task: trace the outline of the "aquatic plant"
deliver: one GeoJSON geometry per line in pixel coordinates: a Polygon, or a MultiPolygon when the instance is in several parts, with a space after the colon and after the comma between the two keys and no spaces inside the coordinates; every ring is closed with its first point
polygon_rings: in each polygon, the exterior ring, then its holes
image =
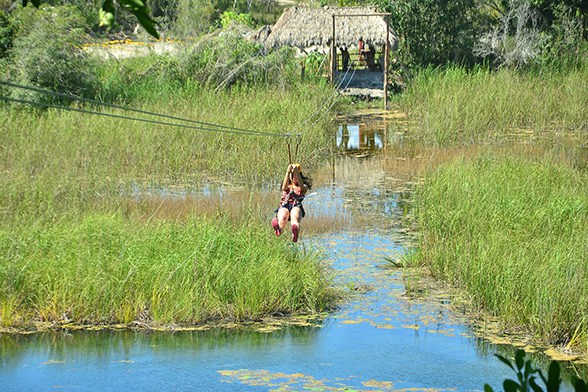
{"type": "Polygon", "coordinates": [[[416,192],[417,218],[421,233],[418,255],[410,259],[424,265],[438,278],[446,281],[466,291],[475,305],[500,318],[505,329],[524,330],[528,333],[551,344],[584,353],[588,352],[588,327],[585,316],[588,312],[588,258],[588,178],[585,173],[556,163],[544,157],[529,158],[508,156],[495,153],[468,160],[457,160],[430,173],[416,192]]]}
{"type": "MultiPolygon", "coordinates": [[[[275,203],[258,205],[243,190],[261,186],[278,188],[287,160],[285,138],[190,130],[55,110],[36,112],[17,107],[1,107],[0,146],[0,249],[0,322],[7,327],[39,320],[60,323],[149,323],[160,324],[197,323],[212,320],[246,320],[274,314],[319,312],[328,306],[327,279],[316,255],[300,252],[269,236],[268,222],[275,203]],[[221,203],[216,211],[162,211],[160,203],[143,203],[144,199],[159,193],[180,198],[213,186],[241,187],[242,193],[235,214],[221,203]]],[[[167,102],[155,98],[142,103],[141,109],[241,128],[260,130],[278,134],[295,129],[314,111],[329,90],[304,88],[288,90],[239,88],[217,93],[195,89],[177,90],[167,102]]],[[[328,144],[324,132],[318,127],[303,132],[299,155],[310,172],[328,144]]]]}
{"type": "Polygon", "coordinates": [[[479,142],[502,141],[524,134],[537,137],[564,132],[585,132],[585,125],[588,121],[588,73],[588,64],[583,67],[564,72],[528,73],[524,74],[506,69],[495,72],[480,68],[471,71],[458,67],[451,67],[445,70],[427,69],[420,71],[411,82],[408,89],[395,99],[400,108],[408,114],[408,130],[406,136],[423,142],[429,145],[468,145],[479,142]]]}
{"type": "MultiPolygon", "coordinates": [[[[503,383],[504,392],[525,392],[529,391],[540,392],[544,391],[551,392],[559,391],[562,381],[560,374],[560,367],[558,361],[551,361],[546,378],[542,370],[536,367],[530,359],[525,360],[525,352],[522,350],[517,350],[514,362],[502,355],[496,354],[497,358],[499,359],[515,372],[517,377],[516,380],[510,379],[506,379],[503,383]],[[542,386],[536,381],[538,377],[544,385],[542,386]]],[[[576,392],[588,392],[588,385],[584,380],[572,375],[572,384],[576,392]]],[[[484,392],[492,392],[495,390],[488,384],[484,384],[484,392]]]]}
{"type": "MultiPolygon", "coordinates": [[[[155,188],[183,191],[199,188],[210,182],[239,184],[248,186],[275,184],[276,190],[288,159],[285,137],[269,137],[196,130],[145,124],[135,121],[100,117],[79,113],[53,111],[32,115],[29,111],[4,107],[1,112],[4,120],[1,125],[3,152],[0,157],[0,165],[5,173],[0,180],[2,187],[0,193],[4,219],[28,211],[37,215],[52,212],[84,210],[89,204],[93,208],[98,204],[118,205],[120,196],[155,188]]],[[[319,104],[317,100],[324,96],[325,89],[284,91],[268,89],[246,90],[237,89],[230,92],[214,93],[209,91],[177,93],[170,101],[146,103],[140,108],[158,113],[172,113],[176,116],[220,124],[227,126],[278,134],[294,131],[319,104]]],[[[299,153],[304,165],[311,171],[328,147],[327,136],[318,126],[311,129],[301,129],[302,139],[299,153]]],[[[116,111],[113,113],[134,116],[133,114],[116,111]]]]}
{"type": "Polygon", "coordinates": [[[170,221],[142,222],[126,218],[120,214],[93,214],[78,220],[66,220],[49,225],[35,224],[22,228],[0,228],[0,324],[5,327],[26,327],[37,321],[64,324],[90,325],[97,324],[179,325],[215,322],[256,320],[268,315],[322,312],[333,304],[327,274],[318,254],[293,250],[287,241],[277,241],[268,234],[267,227],[256,224],[247,224],[193,217],[184,222],[170,221]]]}

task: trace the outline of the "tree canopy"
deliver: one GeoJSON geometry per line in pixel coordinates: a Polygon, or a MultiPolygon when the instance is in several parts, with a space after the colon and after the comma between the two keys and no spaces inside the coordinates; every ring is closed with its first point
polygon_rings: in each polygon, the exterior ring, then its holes
{"type": "MultiPolygon", "coordinates": [[[[109,27],[113,25],[117,9],[117,5],[124,10],[129,12],[134,15],[141,26],[151,35],[156,38],[159,38],[159,33],[156,27],[156,23],[146,2],[139,0],[118,0],[119,5],[112,0],[104,0],[99,12],[100,25],[109,27]]],[[[45,0],[22,0],[23,7],[30,3],[36,7],[39,7],[45,0]]]]}

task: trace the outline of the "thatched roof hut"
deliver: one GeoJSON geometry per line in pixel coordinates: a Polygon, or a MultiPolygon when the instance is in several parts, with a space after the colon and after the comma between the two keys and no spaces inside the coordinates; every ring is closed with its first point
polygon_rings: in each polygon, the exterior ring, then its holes
{"type": "MultiPolygon", "coordinates": [[[[274,49],[283,46],[290,46],[302,49],[315,46],[320,47],[328,46],[332,37],[332,15],[347,15],[374,14],[378,11],[373,7],[326,7],[320,8],[292,7],[285,10],[277,22],[270,29],[270,33],[259,34],[257,39],[265,43],[266,47],[274,49]]],[[[366,44],[370,43],[376,46],[384,46],[387,35],[387,24],[383,16],[377,16],[356,16],[350,17],[336,16],[335,21],[335,41],[337,46],[345,45],[350,46],[356,45],[361,36],[366,44]]],[[[391,30],[390,37],[390,45],[395,45],[396,37],[391,30]]]]}

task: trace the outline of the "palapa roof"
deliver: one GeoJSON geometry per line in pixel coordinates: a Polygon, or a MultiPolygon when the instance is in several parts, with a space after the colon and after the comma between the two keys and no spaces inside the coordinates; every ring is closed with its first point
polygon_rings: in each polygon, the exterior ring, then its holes
{"type": "MultiPolygon", "coordinates": [[[[380,46],[385,44],[387,33],[387,24],[383,16],[361,16],[345,17],[340,15],[375,14],[379,12],[373,7],[326,7],[320,8],[292,7],[285,10],[275,25],[271,26],[269,35],[265,32],[257,36],[258,40],[263,41],[266,47],[274,49],[283,46],[297,47],[302,49],[314,46],[328,46],[332,37],[332,28],[333,22],[332,15],[339,15],[335,19],[335,41],[337,46],[345,45],[349,47],[357,44],[359,37],[363,38],[365,43],[380,46]]],[[[390,35],[391,44],[395,43],[395,36],[391,30],[390,35]]]]}

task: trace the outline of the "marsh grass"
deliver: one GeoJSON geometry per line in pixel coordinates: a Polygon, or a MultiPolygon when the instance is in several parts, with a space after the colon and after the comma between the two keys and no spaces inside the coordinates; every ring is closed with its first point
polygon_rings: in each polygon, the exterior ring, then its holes
{"type": "Polygon", "coordinates": [[[467,145],[475,142],[502,141],[521,130],[533,132],[537,135],[551,134],[555,132],[568,132],[585,131],[588,120],[588,65],[582,68],[559,73],[520,73],[506,69],[496,72],[480,69],[469,71],[456,67],[443,70],[424,70],[417,74],[409,89],[398,98],[397,102],[402,110],[408,113],[409,135],[430,145],[467,145]]]}
{"type": "MultiPolygon", "coordinates": [[[[0,323],[5,326],[29,325],[33,321],[82,324],[111,323],[186,324],[226,319],[240,321],[276,313],[285,314],[323,311],[331,302],[325,270],[314,253],[288,246],[289,241],[276,241],[269,229],[270,211],[248,191],[261,187],[278,188],[288,161],[285,138],[195,131],[56,110],[39,111],[3,106],[0,110],[0,172],[0,240],[2,251],[0,266],[0,323]],[[188,197],[196,192],[215,192],[216,187],[242,190],[241,194],[215,205],[196,198],[183,204],[169,201],[188,197]]],[[[217,93],[181,90],[170,100],[147,100],[133,107],[212,123],[272,133],[287,133],[297,128],[331,92],[319,86],[313,89],[236,89],[217,93]]],[[[309,171],[319,162],[326,137],[319,124],[312,129],[304,129],[298,156],[309,171]]]]}
{"type": "MultiPolygon", "coordinates": [[[[121,209],[124,215],[143,222],[154,220],[167,220],[183,222],[193,216],[206,217],[210,219],[221,219],[236,222],[245,221],[254,222],[266,227],[269,232],[273,233],[270,223],[275,214],[281,195],[281,191],[265,192],[248,191],[241,188],[241,190],[219,191],[207,194],[180,196],[159,196],[153,195],[136,198],[127,198],[122,203],[121,209]]],[[[301,223],[303,235],[330,232],[342,229],[351,225],[350,219],[337,211],[329,211],[322,213],[313,209],[312,202],[307,202],[305,207],[307,214],[301,223]]]]}
{"type": "Polygon", "coordinates": [[[430,173],[417,192],[417,218],[421,233],[418,254],[410,259],[428,267],[435,276],[465,290],[479,307],[501,318],[507,328],[521,328],[552,344],[566,346],[584,352],[588,351],[588,324],[586,319],[588,299],[588,192],[588,180],[586,174],[542,156],[528,156],[496,153],[487,153],[477,158],[455,160],[430,173]]]}
{"type": "MultiPolygon", "coordinates": [[[[2,108],[2,139],[1,170],[6,174],[2,176],[3,211],[12,215],[31,212],[37,216],[41,213],[52,214],[62,210],[75,211],[101,204],[117,204],[120,195],[130,195],[156,189],[168,189],[190,190],[212,183],[240,184],[249,187],[271,184],[277,187],[288,161],[285,137],[232,134],[150,125],[133,121],[100,117],[85,114],[50,110],[40,113],[14,108],[2,108]]],[[[297,129],[328,92],[324,90],[288,92],[269,90],[262,91],[236,91],[218,94],[206,93],[177,97],[169,102],[142,106],[141,109],[235,127],[271,133],[287,133],[297,129]]],[[[299,151],[300,160],[310,170],[316,166],[327,137],[318,125],[312,129],[301,129],[302,139],[299,151]]]]}
{"type": "Polygon", "coordinates": [[[332,303],[327,274],[318,255],[301,249],[294,249],[285,241],[276,241],[259,225],[215,221],[205,218],[190,217],[184,222],[158,220],[147,223],[126,219],[120,214],[98,214],[75,221],[63,221],[49,227],[42,225],[9,231],[4,228],[0,233],[1,324],[5,327],[26,325],[32,321],[43,321],[61,324],[92,324],[143,323],[149,325],[170,325],[195,324],[213,321],[235,321],[254,320],[270,314],[313,313],[323,311],[332,303]]]}

